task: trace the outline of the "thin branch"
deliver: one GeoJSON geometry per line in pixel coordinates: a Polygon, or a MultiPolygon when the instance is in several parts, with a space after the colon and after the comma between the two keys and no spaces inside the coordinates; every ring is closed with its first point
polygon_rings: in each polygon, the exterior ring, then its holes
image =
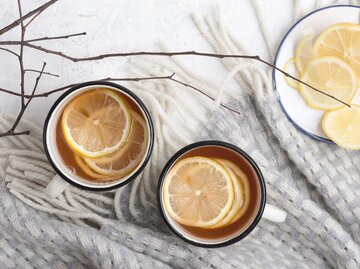
{"type": "Polygon", "coordinates": [[[13,51],[9,49],[0,47],[0,51],[1,50],[8,52],[12,54],[18,58],[20,57],[19,54],[18,54],[13,51]]]}
{"type": "MultiPolygon", "coordinates": [[[[17,117],[14,122],[13,126],[11,128],[8,132],[9,134],[13,134],[21,119],[25,111],[33,98],[34,97],[30,97],[24,105],[25,106],[22,106],[20,111],[17,117]]],[[[36,79],[31,95],[32,96],[33,96],[37,88],[39,81],[40,80],[45,68],[46,64],[47,63],[43,63],[43,65],[39,75],[36,79]]],[[[31,132],[29,131],[28,131],[21,132],[25,134],[25,133],[29,134],[31,132]]],[[[0,136],[1,138],[1,134],[0,136]]]]}
{"type": "MultiPolygon", "coordinates": [[[[25,81],[24,70],[23,57],[23,53],[24,45],[23,43],[25,35],[25,29],[23,21],[20,22],[21,26],[21,40],[20,51],[18,59],[19,61],[21,81],[20,80],[21,96],[21,111],[25,105],[25,99],[23,95],[26,93],[24,91],[25,85],[24,86],[25,81]]],[[[18,7],[20,18],[24,16],[22,16],[22,11],[21,4],[20,0],[18,0],[18,7]]]]}
{"type": "Polygon", "coordinates": [[[21,45],[21,42],[19,41],[0,41],[0,45],[21,45]]]}
{"type": "MultiPolygon", "coordinates": [[[[86,32],[83,32],[79,33],[71,34],[67,35],[57,36],[47,37],[49,36],[37,38],[21,41],[0,41],[0,45],[26,45],[31,42],[35,42],[52,40],[67,39],[74,37],[86,35],[86,32]]],[[[40,46],[34,46],[33,49],[37,49],[42,51],[44,52],[40,46]]],[[[7,50],[8,51],[7,49],[3,49],[3,50],[7,50]]],[[[28,46],[31,47],[33,46],[28,46]]]]}
{"type": "MultiPolygon", "coordinates": [[[[96,80],[94,81],[134,81],[136,82],[148,80],[158,80],[169,79],[174,75],[170,75],[166,76],[161,76],[141,77],[120,78],[116,78],[108,77],[96,80]]],[[[44,93],[32,95],[24,95],[25,98],[40,97],[46,97],[50,95],[55,93],[82,83],[84,82],[77,82],[79,83],[75,83],[60,87],[44,93]]],[[[21,94],[8,90],[0,88],[0,91],[8,93],[12,95],[19,96],[21,96],[21,94]]]]}
{"type": "Polygon", "coordinates": [[[52,0],[47,2],[41,6],[31,11],[25,15],[23,16],[19,16],[21,17],[10,24],[1,29],[0,30],[0,35],[1,35],[7,32],[20,24],[25,20],[36,14],[41,11],[46,9],[59,0],[52,0]]]}
{"type": "MultiPolygon", "coordinates": [[[[215,99],[203,91],[191,85],[181,81],[174,78],[175,73],[172,74],[167,76],[142,77],[124,78],[115,78],[109,77],[98,80],[101,81],[132,81],[136,82],[150,80],[169,80],[182,85],[193,89],[200,93],[206,97],[214,101],[215,99]]],[[[24,95],[25,98],[30,98],[47,97],[52,94],[59,92],[79,84],[82,82],[78,82],[80,83],[75,83],[57,88],[47,92],[38,94],[24,95]]],[[[221,104],[221,106],[237,114],[241,115],[242,114],[238,111],[227,106],[223,104],[221,104]]],[[[0,92],[1,91],[14,95],[19,96],[22,96],[18,93],[3,89],[0,88],[0,92]]],[[[45,74],[42,69],[39,73],[45,74]]]]}
{"type": "MultiPolygon", "coordinates": [[[[208,98],[214,101],[215,101],[215,98],[214,98],[197,88],[191,85],[180,81],[174,78],[173,78],[175,74],[174,72],[168,79],[179,84],[183,85],[183,86],[191,88],[207,97],[208,98]]],[[[219,105],[239,115],[241,115],[242,114],[238,111],[227,106],[223,104],[221,104],[219,105]]]]}
{"type": "Polygon", "coordinates": [[[45,41],[50,40],[67,39],[73,37],[81,36],[86,35],[86,32],[80,32],[82,33],[78,33],[67,35],[58,36],[48,37],[47,36],[45,37],[37,38],[24,41],[26,42],[32,42],[45,41]]]}
{"type": "Polygon", "coordinates": [[[30,102],[31,101],[38,86],[39,81],[44,73],[44,70],[46,66],[46,62],[44,62],[41,70],[39,73],[39,75],[36,79],[31,96],[27,102],[26,105],[27,106],[30,102]]]}
{"type": "MultiPolygon", "coordinates": [[[[177,56],[186,56],[184,55],[193,56],[197,56],[217,58],[236,58],[249,59],[258,60],[259,56],[227,54],[209,53],[200,52],[192,51],[186,51],[164,52],[145,51],[135,52],[128,52],[118,53],[102,54],[94,56],[84,57],[74,57],[66,54],[62,52],[53,50],[37,45],[31,44],[25,40],[24,45],[37,50],[50,54],[57,55],[74,62],[91,61],[100,60],[108,58],[120,57],[143,56],[164,56],[168,57],[177,56]]],[[[12,41],[11,43],[7,42],[0,42],[0,45],[6,45],[17,44],[21,43],[17,41],[12,41]]]]}
{"type": "Polygon", "coordinates": [[[32,44],[28,42],[24,42],[24,45],[37,50],[47,53],[59,56],[74,62],[88,61],[101,60],[107,58],[120,57],[143,56],[164,56],[168,57],[177,56],[182,56],[187,55],[217,58],[223,59],[224,58],[238,58],[254,60],[258,61],[280,72],[286,76],[314,90],[319,93],[324,95],[349,107],[350,109],[351,105],[341,100],[336,97],[318,89],[308,83],[304,82],[288,73],[268,62],[264,60],[257,55],[243,55],[211,53],[207,53],[192,51],[165,52],[153,52],[149,51],[117,53],[103,54],[95,56],[85,57],[78,58],[70,56],[59,51],[56,51],[32,44]]]}
{"type": "MultiPolygon", "coordinates": [[[[172,76],[157,76],[153,77],[148,77],[118,78],[113,78],[109,77],[96,80],[98,81],[134,81],[139,82],[137,81],[151,80],[155,80],[168,79],[172,76]]],[[[60,87],[47,92],[37,94],[29,95],[26,94],[22,95],[26,98],[32,98],[47,97],[52,94],[59,92],[77,85],[82,83],[84,82],[77,82],[79,83],[75,83],[60,87]]],[[[22,96],[20,93],[6,89],[0,88],[0,92],[4,92],[15,96],[22,96]]]]}
{"type": "Polygon", "coordinates": [[[159,80],[170,79],[175,73],[172,74],[167,76],[165,76],[141,77],[123,78],[115,78],[109,77],[105,78],[99,80],[101,81],[131,81],[138,82],[148,80],[159,80]]]}
{"type": "Polygon", "coordinates": [[[22,95],[22,94],[11,90],[0,88],[0,92],[2,92],[12,95],[21,97],[24,96],[25,98],[29,98],[25,95],[22,95]]]}
{"type": "MultiPolygon", "coordinates": [[[[40,73],[41,71],[33,69],[24,69],[24,72],[29,72],[40,73]]],[[[43,72],[44,75],[47,75],[56,77],[60,77],[59,75],[48,72],[43,72]]],[[[1,88],[0,90],[1,92],[1,88]]]]}
{"type": "Polygon", "coordinates": [[[27,28],[40,14],[45,10],[42,10],[40,11],[35,15],[25,24],[25,28],[27,28]]]}
{"type": "Polygon", "coordinates": [[[8,136],[16,136],[25,135],[29,135],[30,133],[30,131],[15,132],[8,130],[10,131],[5,132],[0,134],[0,138],[8,136]]]}
{"type": "MultiPolygon", "coordinates": [[[[53,40],[64,39],[68,39],[72,37],[82,36],[87,34],[86,32],[83,32],[79,33],[71,34],[67,35],[55,36],[47,37],[49,36],[36,38],[33,39],[25,40],[22,42],[20,41],[13,41],[15,40],[9,41],[0,41],[0,45],[21,45],[23,42],[24,44],[25,46],[27,43],[34,42],[44,41],[53,40]]],[[[36,45],[34,48],[36,49],[36,45]]]]}

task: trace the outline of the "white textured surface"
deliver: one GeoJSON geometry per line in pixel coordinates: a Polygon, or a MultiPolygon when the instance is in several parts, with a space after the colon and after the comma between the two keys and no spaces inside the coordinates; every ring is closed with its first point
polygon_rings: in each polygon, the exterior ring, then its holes
{"type": "MultiPolygon", "coordinates": [[[[194,25],[191,19],[191,14],[195,13],[206,14],[217,8],[223,9],[228,24],[234,26],[233,29],[238,29],[238,37],[246,38],[248,46],[254,54],[259,54],[267,57],[259,28],[253,8],[249,1],[228,0],[224,1],[208,0],[185,1],[157,0],[146,1],[140,0],[108,0],[104,1],[92,0],[60,0],[43,13],[31,26],[28,31],[27,38],[68,34],[86,31],[88,35],[66,40],[43,42],[37,44],[56,50],[60,50],[74,56],[87,56],[101,53],[149,50],[158,50],[158,42],[164,40],[169,44],[171,50],[188,50],[211,51],[210,47],[194,25]]],[[[26,68],[40,69],[44,60],[48,63],[47,71],[59,74],[61,78],[43,77],[39,87],[39,92],[76,82],[88,81],[110,76],[123,77],[127,76],[128,59],[124,58],[111,59],[98,62],[90,62],[74,63],[56,56],[48,55],[29,49],[25,49],[25,64],[26,68]]],[[[276,44],[287,28],[293,16],[292,12],[291,1],[272,0],[265,3],[265,8],[269,15],[276,14],[271,21],[279,29],[272,34],[276,44]]],[[[19,92],[19,69],[17,61],[9,54],[0,51],[0,87],[8,88],[19,92]]],[[[220,84],[226,72],[216,59],[204,58],[184,57],[198,73],[215,80],[220,84]]],[[[42,98],[32,101],[24,117],[30,119],[42,125],[48,109],[60,94],[56,94],[47,98],[42,98]]],[[[16,1],[0,0],[0,24],[1,28],[14,20],[18,14],[16,1]]],[[[20,107],[19,99],[0,92],[0,112],[16,113],[20,107]]],[[[24,13],[46,2],[35,0],[28,0],[23,3],[24,13]]],[[[0,37],[0,40],[10,39],[18,40],[20,35],[19,29],[17,28],[0,37]]],[[[26,77],[27,92],[31,92],[36,75],[29,73],[26,77]]]]}
{"type": "MultiPolygon", "coordinates": [[[[139,87],[154,116],[157,136],[151,161],[140,178],[114,192],[94,194],[70,187],[58,199],[50,200],[44,196],[43,188],[54,174],[42,152],[41,129],[28,122],[23,127],[31,130],[32,135],[0,139],[0,176],[6,180],[0,183],[0,225],[2,229],[0,236],[0,262],[3,268],[67,268],[190,268],[198,269],[207,268],[255,268],[277,269],[282,268],[359,268],[360,246],[359,198],[360,194],[359,175],[360,151],[349,152],[335,146],[316,142],[298,132],[284,116],[273,93],[271,78],[261,66],[247,64],[236,78],[242,85],[249,85],[247,93],[233,92],[232,104],[243,112],[240,117],[220,108],[208,116],[206,126],[191,129],[188,121],[203,122],[185,97],[179,99],[180,88],[150,83],[139,87]],[[158,176],[165,160],[182,145],[190,142],[199,132],[203,134],[198,139],[216,139],[225,140],[239,146],[249,153],[261,167],[267,182],[268,201],[289,212],[286,222],[279,224],[263,221],[243,241],[228,247],[219,249],[206,249],[192,246],[180,240],[169,232],[159,214],[156,201],[156,188],[158,176]],[[179,109],[181,115],[186,115],[182,121],[169,120],[167,107],[179,109]],[[189,132],[193,135],[184,139],[184,134],[189,132]]],[[[230,45],[228,35],[235,36],[231,27],[222,27],[224,23],[217,14],[206,20],[201,15],[196,22],[202,32],[217,51],[227,51],[230,45]]],[[[277,42],[273,34],[279,27],[271,28],[269,20],[259,15],[259,19],[265,32],[268,48],[277,42]]],[[[138,73],[149,74],[156,69],[142,58],[138,73]]],[[[193,83],[207,84],[198,77],[189,78],[178,61],[176,70],[193,83]]],[[[232,70],[240,64],[237,60],[222,60],[225,69],[232,70]]],[[[252,0],[258,5],[257,14],[267,15],[262,4],[267,0],[252,0]]],[[[297,1],[296,17],[303,15],[305,11],[300,7],[309,0],[297,1]]],[[[10,124],[6,118],[0,117],[0,131],[4,131],[10,124]]],[[[234,47],[242,49],[248,39],[241,38],[241,42],[235,42],[234,47]]],[[[214,83],[206,87],[215,95],[214,83]]],[[[204,107],[208,104],[197,98],[204,107]]],[[[202,70],[210,76],[210,69],[202,70]]],[[[169,65],[160,60],[157,64],[169,65]]]]}

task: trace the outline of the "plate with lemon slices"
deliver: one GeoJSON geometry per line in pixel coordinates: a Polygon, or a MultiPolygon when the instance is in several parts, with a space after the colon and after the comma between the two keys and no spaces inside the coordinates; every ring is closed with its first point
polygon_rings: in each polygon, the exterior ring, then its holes
{"type": "Polygon", "coordinates": [[[315,11],[305,16],[295,23],[285,35],[280,45],[275,57],[274,65],[311,86],[342,101],[337,101],[308,87],[276,71],[273,72],[273,82],[281,107],[291,122],[303,133],[319,141],[336,144],[344,148],[353,150],[360,149],[360,26],[359,22],[360,16],[360,6],[339,5],[326,7],[315,11]],[[350,107],[343,104],[347,103],[350,107]]]}

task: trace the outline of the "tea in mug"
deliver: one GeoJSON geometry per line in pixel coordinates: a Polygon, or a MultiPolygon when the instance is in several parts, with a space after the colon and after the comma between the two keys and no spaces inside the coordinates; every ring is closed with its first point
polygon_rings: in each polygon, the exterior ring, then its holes
{"type": "Polygon", "coordinates": [[[143,159],[147,149],[149,141],[148,136],[148,126],[140,109],[131,98],[117,91],[105,88],[95,88],[80,94],[72,98],[65,107],[57,123],[56,132],[56,141],[58,150],[62,160],[67,167],[75,174],[87,180],[103,182],[116,180],[125,177],[135,170],[143,159]]]}
{"type": "Polygon", "coordinates": [[[162,187],[162,200],[163,206],[168,216],[176,226],[190,237],[194,236],[200,238],[211,239],[224,238],[229,237],[235,233],[245,230],[253,221],[259,210],[260,204],[260,188],[256,173],[246,159],[238,153],[228,148],[216,145],[208,145],[192,149],[184,154],[174,163],[165,176],[162,187]]]}

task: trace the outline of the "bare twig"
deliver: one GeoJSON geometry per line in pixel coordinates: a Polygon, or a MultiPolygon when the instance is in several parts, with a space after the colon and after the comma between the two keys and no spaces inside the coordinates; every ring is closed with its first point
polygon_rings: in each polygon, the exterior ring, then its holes
{"type": "Polygon", "coordinates": [[[27,100],[26,106],[29,104],[32,99],[37,88],[39,83],[39,81],[44,73],[44,70],[46,66],[46,62],[44,62],[41,70],[39,73],[39,75],[36,79],[31,96],[28,101],[27,100]]]}
{"type": "MultiPolygon", "coordinates": [[[[21,111],[25,105],[25,99],[23,95],[25,94],[24,87],[25,87],[24,83],[25,83],[24,79],[25,79],[24,73],[23,54],[24,45],[23,43],[25,35],[25,29],[26,29],[22,20],[20,23],[21,25],[21,40],[19,57],[18,57],[20,69],[20,76],[21,82],[20,80],[21,95],[22,93],[21,100],[21,111]]],[[[23,17],[22,14],[21,2],[22,1],[18,0],[18,7],[20,18],[23,17]]]]}
{"type": "MultiPolygon", "coordinates": [[[[59,56],[74,62],[89,61],[101,60],[107,58],[120,57],[143,56],[165,56],[169,57],[176,56],[183,56],[187,55],[217,58],[239,58],[246,59],[255,60],[269,66],[274,69],[280,72],[286,76],[310,88],[315,91],[324,95],[349,107],[351,107],[351,105],[341,100],[336,97],[318,89],[308,83],[304,82],[270,63],[264,60],[257,55],[240,55],[230,54],[208,53],[192,51],[163,52],[142,51],[140,52],[129,52],[119,53],[103,54],[95,56],[76,58],[59,51],[55,51],[41,46],[35,45],[25,41],[24,45],[37,50],[47,53],[59,56]]],[[[14,42],[11,44],[15,44],[19,42],[14,42]]],[[[2,45],[1,41],[0,45],[2,45]]]]}
{"type": "Polygon", "coordinates": [[[30,134],[30,131],[26,131],[18,132],[10,131],[10,130],[6,132],[0,134],[0,138],[10,136],[28,135],[30,134]]]}
{"type": "Polygon", "coordinates": [[[20,24],[25,20],[36,14],[41,11],[45,10],[46,9],[59,0],[52,0],[47,2],[41,6],[31,11],[25,15],[23,16],[19,16],[21,17],[10,24],[1,29],[0,30],[0,35],[1,35],[7,32],[20,24]]]}
{"type": "MultiPolygon", "coordinates": [[[[22,106],[20,111],[17,117],[14,122],[13,126],[8,131],[3,134],[0,134],[0,137],[9,136],[9,135],[13,135],[15,134],[15,130],[17,127],[24,113],[31,101],[33,97],[30,97],[24,105],[25,106],[22,106]],[[8,135],[5,135],[6,134],[8,135]]],[[[40,79],[44,71],[46,64],[47,63],[43,63],[43,65],[39,75],[36,79],[31,95],[35,95],[34,94],[36,90],[40,79]]],[[[20,133],[17,133],[17,135],[24,134],[28,134],[31,132],[29,131],[24,131],[20,133]]]]}
{"type": "Polygon", "coordinates": [[[44,10],[44,9],[40,11],[35,15],[25,24],[25,28],[26,28],[40,15],[44,10]]]}
{"type": "MultiPolygon", "coordinates": [[[[26,45],[31,42],[36,42],[53,40],[66,39],[70,39],[68,38],[74,37],[86,35],[86,32],[80,32],[82,33],[78,33],[66,35],[57,36],[47,37],[49,36],[37,38],[21,41],[0,41],[0,45],[26,45]]],[[[37,46],[33,46],[34,47],[32,48],[41,50],[42,48],[43,47],[37,46]]],[[[33,47],[31,46],[29,46],[29,47],[33,47]]],[[[44,50],[43,52],[45,52],[44,50]]]]}
{"type": "Polygon", "coordinates": [[[73,37],[86,35],[86,32],[81,32],[83,33],[78,33],[67,35],[57,36],[49,37],[45,37],[37,38],[24,41],[26,42],[31,42],[46,41],[50,40],[67,39],[73,37]]]}
{"type": "MultiPolygon", "coordinates": [[[[33,69],[24,69],[24,72],[29,72],[40,73],[41,71],[33,69]]],[[[55,77],[60,77],[59,75],[48,72],[43,72],[44,75],[47,75],[55,77]]],[[[1,92],[1,88],[0,90],[1,92]]]]}
{"type": "Polygon", "coordinates": [[[18,58],[20,57],[19,54],[18,54],[13,51],[9,49],[0,47],[0,51],[1,50],[8,52],[12,54],[18,58]]]}
{"type": "MultiPolygon", "coordinates": [[[[23,96],[22,94],[11,90],[0,88],[0,91],[8,94],[21,97],[23,96]]],[[[24,95],[25,98],[28,98],[26,97],[28,96],[24,95]]]]}
{"type": "MultiPolygon", "coordinates": [[[[214,101],[215,99],[203,91],[191,85],[174,78],[175,73],[172,74],[167,76],[142,77],[124,78],[115,78],[109,77],[97,80],[100,81],[132,81],[136,82],[150,80],[169,80],[182,85],[193,89],[200,93],[206,97],[214,101]]],[[[64,90],[79,84],[82,82],[78,82],[80,83],[75,83],[60,87],[44,93],[28,95],[24,95],[25,98],[31,98],[46,97],[50,95],[64,90]]],[[[221,104],[221,106],[235,113],[240,115],[241,113],[238,111],[227,106],[228,105],[221,104]]],[[[19,96],[21,96],[21,94],[11,91],[3,89],[0,88],[0,92],[1,91],[14,95],[19,96]]],[[[45,74],[45,71],[41,73],[45,74]]]]}
{"type": "MultiPolygon", "coordinates": [[[[108,58],[120,57],[143,56],[164,56],[168,57],[177,56],[197,56],[217,58],[237,58],[258,60],[259,56],[229,54],[209,53],[193,51],[184,51],[164,52],[150,51],[128,52],[112,53],[86,57],[74,57],[66,54],[62,52],[53,50],[37,45],[32,44],[24,40],[23,44],[31,48],[41,51],[45,53],[56,55],[69,60],[73,62],[92,61],[100,60],[108,58]]],[[[22,43],[18,41],[12,41],[6,42],[0,42],[0,45],[18,45],[22,43]]]]}
{"type": "Polygon", "coordinates": [[[45,11],[50,5],[48,6],[47,7],[40,10],[29,20],[25,26],[26,29],[40,14],[41,16],[41,13],[45,11]]]}
{"type": "MultiPolygon", "coordinates": [[[[175,73],[174,73],[169,77],[169,81],[170,80],[179,84],[183,85],[183,86],[191,88],[207,97],[208,98],[214,101],[215,101],[215,98],[214,98],[197,88],[191,85],[180,81],[174,78],[175,73]]],[[[219,105],[239,115],[241,115],[242,114],[238,111],[227,106],[228,105],[221,104],[219,105]]]]}
{"type": "MultiPolygon", "coordinates": [[[[172,75],[167,75],[169,76],[160,76],[140,77],[119,78],[114,78],[108,77],[95,80],[96,81],[134,81],[136,82],[148,80],[159,80],[170,79],[172,75]]],[[[22,95],[26,98],[32,98],[47,97],[52,94],[63,91],[64,90],[85,82],[76,82],[78,83],[73,83],[68,85],[53,89],[53,90],[47,92],[31,95],[23,94],[25,95],[22,95]]],[[[0,88],[0,92],[4,92],[11,95],[18,96],[22,96],[20,93],[11,90],[0,88]]]]}
{"type": "MultiPolygon", "coordinates": [[[[11,40],[13,41],[0,41],[0,45],[20,45],[23,43],[25,46],[27,43],[34,42],[45,41],[63,39],[68,39],[72,37],[74,37],[86,35],[86,32],[83,32],[79,33],[71,34],[67,35],[55,36],[47,37],[49,36],[44,37],[34,38],[35,39],[24,40],[23,42],[19,41],[11,40]]],[[[34,49],[36,47],[35,45],[34,49]]]]}

